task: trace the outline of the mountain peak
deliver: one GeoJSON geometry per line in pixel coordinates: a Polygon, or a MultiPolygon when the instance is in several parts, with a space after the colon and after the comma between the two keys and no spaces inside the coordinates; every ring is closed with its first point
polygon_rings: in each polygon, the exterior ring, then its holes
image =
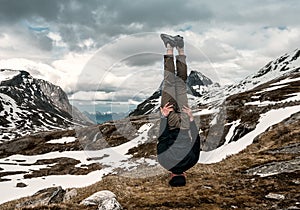
{"type": "Polygon", "coordinates": [[[260,69],[257,73],[247,78],[253,78],[251,79],[259,78],[268,79],[264,76],[268,74],[268,78],[269,77],[271,73],[273,77],[279,76],[282,75],[283,72],[291,71],[292,72],[296,70],[299,70],[300,58],[298,62],[298,59],[300,55],[300,50],[298,49],[296,49],[293,53],[289,54],[287,53],[279,57],[273,61],[271,61],[266,65],[260,69]]]}
{"type": "Polygon", "coordinates": [[[293,57],[292,55],[291,61],[297,60],[300,56],[300,49],[296,49],[294,52],[293,57]]]}
{"type": "Polygon", "coordinates": [[[0,120],[1,124],[0,139],[10,139],[22,136],[34,132],[46,130],[63,129],[73,126],[77,123],[80,124],[85,124],[90,121],[85,117],[76,109],[70,105],[67,96],[62,89],[49,82],[39,79],[33,78],[27,71],[3,69],[0,72],[0,120]]]}
{"type": "Polygon", "coordinates": [[[296,49],[291,53],[286,53],[283,55],[268,63],[257,72],[249,76],[237,83],[232,85],[225,86],[224,90],[220,88],[215,89],[211,89],[207,91],[207,93],[200,97],[195,101],[194,105],[215,103],[222,104],[223,100],[228,96],[239,93],[247,91],[267,82],[275,79],[285,75],[300,71],[300,49],[296,49]]]}
{"type": "Polygon", "coordinates": [[[0,69],[0,84],[3,81],[9,80],[18,75],[21,73],[19,70],[5,69],[0,69]]]}
{"type": "Polygon", "coordinates": [[[187,81],[188,90],[191,95],[199,97],[199,96],[203,95],[203,92],[206,91],[206,87],[213,84],[212,80],[207,77],[200,72],[193,70],[192,70],[189,75],[187,81]]]}
{"type": "MultiPolygon", "coordinates": [[[[198,71],[192,70],[189,75],[187,79],[187,88],[188,96],[191,97],[198,97],[203,95],[207,90],[207,86],[208,86],[214,83],[207,77],[198,71]]],[[[162,82],[158,90],[156,91],[148,98],[145,101],[138,105],[136,109],[129,114],[129,116],[133,116],[149,114],[158,110],[160,105],[160,99],[162,88],[162,82]]]]}

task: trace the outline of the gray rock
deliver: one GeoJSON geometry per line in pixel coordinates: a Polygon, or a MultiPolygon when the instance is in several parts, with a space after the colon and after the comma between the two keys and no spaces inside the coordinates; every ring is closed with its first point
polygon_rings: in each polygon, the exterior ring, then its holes
{"type": "Polygon", "coordinates": [[[61,87],[54,85],[47,81],[40,79],[35,79],[36,83],[39,84],[40,88],[47,97],[51,100],[52,104],[59,108],[59,109],[68,113],[73,117],[73,120],[75,120],[79,122],[84,122],[84,124],[88,124],[89,125],[94,124],[91,120],[79,111],[76,107],[71,105],[68,98],[67,94],[63,91],[61,87]]]}
{"type": "Polygon", "coordinates": [[[28,186],[24,183],[17,183],[16,187],[23,188],[28,186]]]}
{"type": "Polygon", "coordinates": [[[285,199],[285,196],[280,194],[273,193],[269,193],[269,194],[265,196],[266,198],[270,199],[281,200],[285,199]]]}
{"type": "Polygon", "coordinates": [[[76,189],[70,189],[72,190],[67,190],[67,191],[64,196],[63,198],[63,202],[65,202],[69,201],[73,198],[77,196],[77,194],[78,194],[76,189]]]}
{"type": "Polygon", "coordinates": [[[113,199],[108,199],[104,200],[101,204],[98,205],[98,210],[121,210],[122,208],[122,207],[119,203],[115,198],[111,198],[113,199]]]}
{"type": "Polygon", "coordinates": [[[290,144],[286,146],[283,146],[283,147],[268,151],[268,153],[272,154],[283,153],[298,154],[300,154],[300,143],[293,143],[295,144],[290,144]]]}
{"type": "Polygon", "coordinates": [[[100,191],[95,193],[82,201],[81,204],[84,205],[88,206],[91,205],[97,205],[101,204],[104,200],[109,199],[115,198],[116,196],[115,194],[110,191],[106,190],[102,190],[104,191],[100,191]]]}
{"type": "Polygon", "coordinates": [[[97,205],[99,210],[117,210],[122,209],[121,205],[119,203],[116,199],[116,195],[110,191],[106,190],[104,190],[95,193],[82,201],[80,204],[83,205],[88,206],[92,206],[97,205]]]}
{"type": "Polygon", "coordinates": [[[79,125],[92,125],[93,123],[75,107],[70,104],[67,94],[58,86],[44,80],[34,78],[27,71],[10,70],[6,69],[2,70],[0,68],[0,74],[6,74],[6,72],[14,74],[13,77],[0,81],[1,93],[6,97],[0,97],[0,111],[1,109],[0,123],[2,127],[0,131],[1,140],[7,140],[25,136],[29,133],[34,133],[47,130],[53,130],[53,125],[57,128],[63,129],[79,125]],[[17,111],[19,117],[15,118],[14,115],[17,111]],[[13,123],[14,127],[10,127],[13,123]]]}
{"type": "Polygon", "coordinates": [[[16,205],[16,208],[34,208],[38,206],[44,205],[48,205],[54,203],[58,203],[62,202],[65,192],[66,191],[62,189],[62,187],[58,186],[60,187],[54,187],[41,190],[36,193],[29,199],[22,203],[16,205]]]}
{"type": "Polygon", "coordinates": [[[300,158],[298,158],[294,159],[285,161],[276,161],[265,164],[252,168],[248,169],[246,172],[251,175],[258,175],[262,177],[270,176],[272,175],[284,173],[290,173],[295,171],[300,170],[300,158]]]}
{"type": "Polygon", "coordinates": [[[296,206],[291,206],[286,209],[290,210],[299,210],[300,208],[296,206]]]}

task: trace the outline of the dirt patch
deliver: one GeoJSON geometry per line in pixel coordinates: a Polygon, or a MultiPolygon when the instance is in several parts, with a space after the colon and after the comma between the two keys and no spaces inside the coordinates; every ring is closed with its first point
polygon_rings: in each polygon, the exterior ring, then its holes
{"type": "Polygon", "coordinates": [[[75,167],[76,165],[80,163],[80,162],[81,161],[70,158],[54,158],[56,159],[39,160],[35,163],[31,165],[49,165],[45,168],[43,168],[39,170],[32,170],[31,174],[26,174],[25,173],[24,178],[30,178],[47,176],[52,175],[64,175],[68,174],[73,175],[85,175],[91,172],[97,170],[99,170],[103,167],[99,164],[95,163],[87,165],[82,165],[82,167],[75,167]]]}
{"type": "Polygon", "coordinates": [[[0,172],[0,181],[3,181],[1,182],[6,181],[10,181],[10,179],[4,179],[6,178],[3,179],[2,177],[14,175],[27,173],[25,172],[27,171],[7,171],[5,172],[0,172]]]}
{"type": "Polygon", "coordinates": [[[64,152],[62,151],[82,150],[82,146],[78,140],[69,143],[61,144],[48,144],[47,142],[53,139],[58,139],[64,137],[70,137],[75,136],[75,130],[66,130],[62,131],[42,132],[5,142],[0,145],[0,158],[4,158],[15,154],[30,155],[34,155],[43,154],[55,151],[64,152]]]}
{"type": "Polygon", "coordinates": [[[132,155],[132,157],[137,158],[143,158],[141,157],[147,158],[153,155],[155,156],[157,153],[156,149],[157,143],[155,142],[151,142],[143,144],[137,146],[130,149],[129,149],[127,154],[132,155]]]}

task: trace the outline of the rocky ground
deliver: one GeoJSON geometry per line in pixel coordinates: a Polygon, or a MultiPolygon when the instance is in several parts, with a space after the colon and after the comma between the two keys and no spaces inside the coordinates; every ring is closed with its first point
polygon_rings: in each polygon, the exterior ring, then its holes
{"type": "MultiPolygon", "coordinates": [[[[266,132],[256,138],[254,143],[238,154],[230,157],[218,163],[212,164],[198,164],[187,172],[187,184],[185,187],[175,188],[168,186],[169,173],[160,168],[153,168],[149,171],[156,171],[163,170],[159,173],[151,173],[144,177],[142,168],[126,174],[112,175],[104,177],[102,181],[88,187],[77,189],[77,195],[67,202],[48,205],[49,206],[40,206],[32,209],[96,209],[96,207],[88,207],[79,205],[82,200],[94,193],[100,190],[109,190],[115,193],[118,200],[124,209],[235,209],[300,209],[300,186],[299,157],[300,149],[299,145],[300,133],[299,121],[300,119],[300,112],[286,120],[272,127],[266,132]]],[[[0,209],[14,209],[17,204],[24,202],[27,198],[21,199],[0,205],[0,209]]]]}

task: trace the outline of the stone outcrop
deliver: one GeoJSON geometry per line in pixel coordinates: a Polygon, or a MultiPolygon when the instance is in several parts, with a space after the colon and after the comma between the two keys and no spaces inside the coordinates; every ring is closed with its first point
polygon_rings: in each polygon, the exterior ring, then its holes
{"type": "Polygon", "coordinates": [[[110,191],[106,190],[104,190],[95,193],[82,201],[81,203],[82,205],[91,206],[98,206],[98,210],[118,210],[122,209],[121,205],[119,203],[116,199],[116,195],[110,191]]]}

